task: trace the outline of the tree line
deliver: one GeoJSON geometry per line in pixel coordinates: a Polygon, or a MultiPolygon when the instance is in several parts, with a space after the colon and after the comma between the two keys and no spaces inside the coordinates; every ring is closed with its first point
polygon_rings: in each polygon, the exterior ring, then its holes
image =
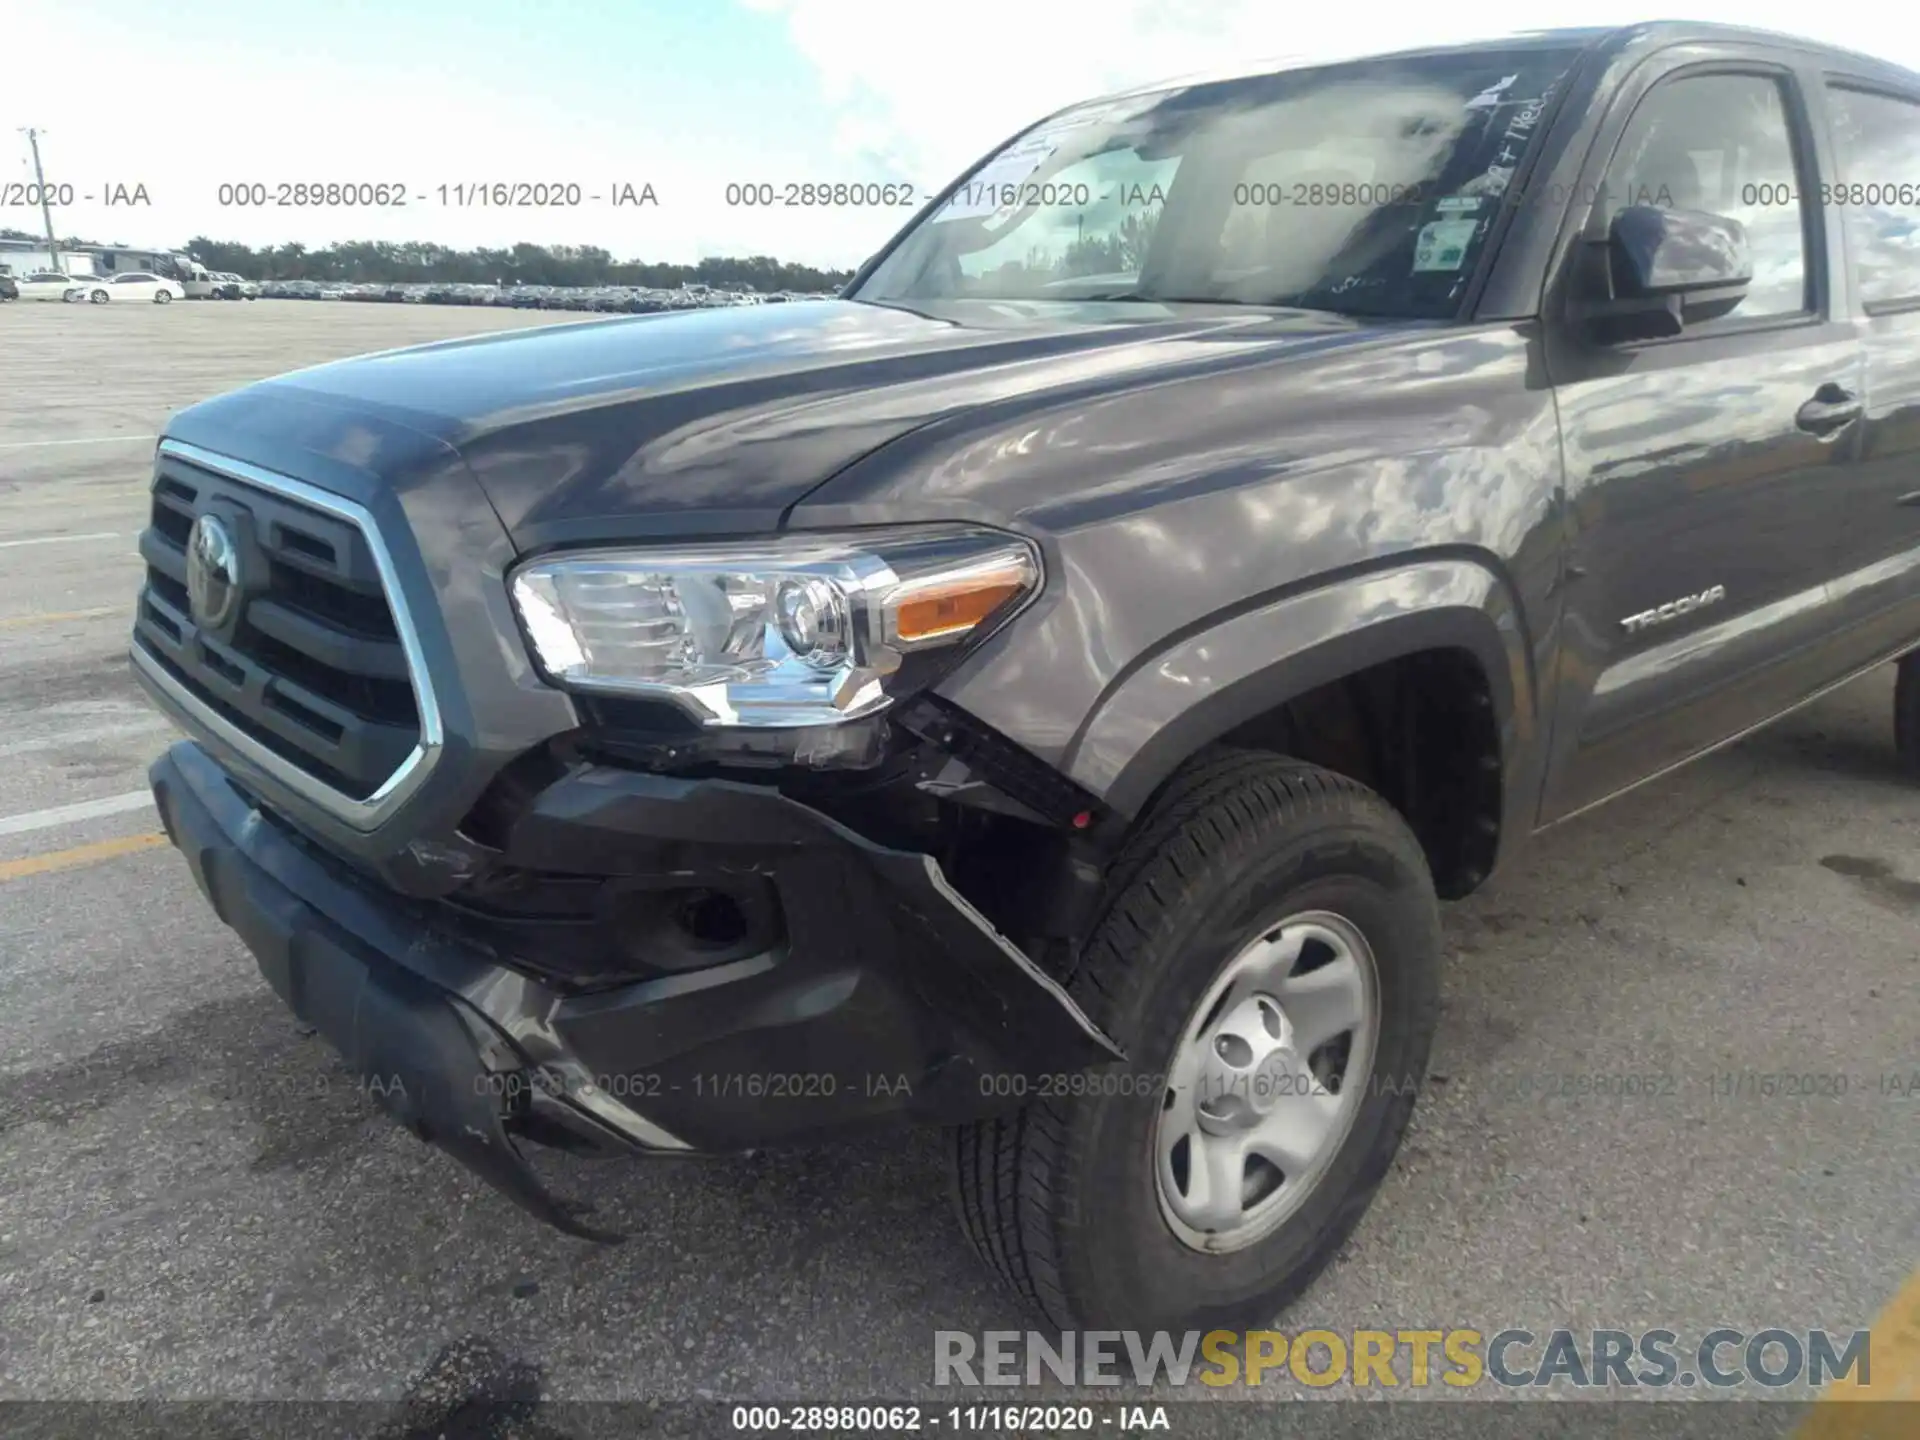
{"type": "MultiPolygon", "coordinates": [[[[851,279],[852,270],[825,270],[764,256],[704,258],[691,264],[616,259],[600,247],[518,244],[506,249],[481,248],[459,250],[427,242],[356,241],[310,249],[297,242],[257,249],[241,243],[196,235],[183,248],[209,270],[238,273],[249,278],[354,283],[496,283],[551,285],[623,285],[671,289],[690,282],[722,288],[750,288],[765,293],[787,290],[809,292],[838,289],[851,279]]],[[[44,239],[24,231],[0,228],[0,238],[31,240],[44,239]]],[[[89,246],[101,243],[67,236],[61,246],[89,246]]]]}

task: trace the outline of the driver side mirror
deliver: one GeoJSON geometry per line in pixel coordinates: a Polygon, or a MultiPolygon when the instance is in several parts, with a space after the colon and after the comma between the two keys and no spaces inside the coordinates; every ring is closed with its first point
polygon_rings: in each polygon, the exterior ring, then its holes
{"type": "Polygon", "coordinates": [[[1611,344],[1677,336],[1688,326],[1728,315],[1745,298],[1754,274],[1745,225],[1728,217],[1701,211],[1634,205],[1616,212],[1603,239],[1583,242],[1571,318],[1601,344],[1611,344]]]}

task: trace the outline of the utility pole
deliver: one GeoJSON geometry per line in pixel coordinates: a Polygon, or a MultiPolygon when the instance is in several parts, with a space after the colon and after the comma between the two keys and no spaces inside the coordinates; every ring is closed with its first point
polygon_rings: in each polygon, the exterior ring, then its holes
{"type": "Polygon", "coordinates": [[[61,270],[58,248],[45,185],[37,143],[38,129],[28,127],[23,129],[29,140],[49,250],[51,266],[56,272],[61,270]]]}

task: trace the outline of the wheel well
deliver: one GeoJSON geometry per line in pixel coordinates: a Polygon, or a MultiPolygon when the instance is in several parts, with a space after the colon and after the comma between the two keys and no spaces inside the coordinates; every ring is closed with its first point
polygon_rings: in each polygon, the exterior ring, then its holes
{"type": "Polygon", "coordinates": [[[1330,681],[1246,722],[1220,739],[1222,744],[1274,751],[1349,776],[1377,792],[1403,815],[1423,847],[1440,896],[1451,899],[1470,893],[1491,871],[1501,831],[1502,763],[1498,722],[1487,677],[1475,655],[1463,649],[1440,649],[1412,653],[1330,681]]]}

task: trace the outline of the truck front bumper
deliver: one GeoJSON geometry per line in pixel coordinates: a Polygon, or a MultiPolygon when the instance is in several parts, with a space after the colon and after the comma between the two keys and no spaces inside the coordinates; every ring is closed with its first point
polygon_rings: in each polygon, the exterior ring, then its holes
{"type": "Polygon", "coordinates": [[[327,1037],[393,1118],[458,1159],[534,1214],[573,1233],[601,1238],[536,1176],[520,1146],[529,1141],[597,1153],[716,1154],[824,1139],[891,1121],[961,1122],[1016,1105],[1037,1079],[1123,1058],[1064,991],[954,892],[930,857],[876,845],[770,788],[589,767],[546,791],[524,831],[561,864],[606,865],[755,875],[775,888],[785,916],[777,944],[718,965],[581,991],[503,962],[511,936],[496,946],[468,915],[452,925],[442,904],[402,896],[322,850],[247,795],[195,742],[180,741],[154,764],[149,776],[163,823],[219,917],[247,943],[268,983],[296,1015],[327,1037]]]}

